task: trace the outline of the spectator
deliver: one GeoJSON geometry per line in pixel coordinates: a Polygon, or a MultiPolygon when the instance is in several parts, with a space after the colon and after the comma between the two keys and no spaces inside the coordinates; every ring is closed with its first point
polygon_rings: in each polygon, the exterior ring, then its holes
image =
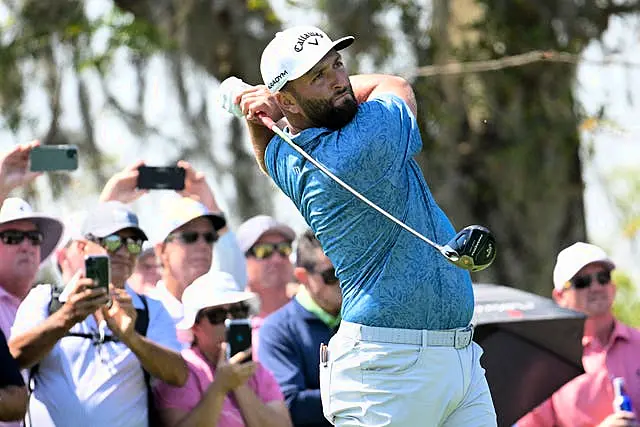
{"type": "Polygon", "coordinates": [[[238,286],[229,274],[220,272],[211,272],[198,278],[184,291],[183,300],[185,315],[178,328],[192,331],[193,341],[191,348],[183,350],[182,354],[189,368],[189,376],[184,387],[175,387],[162,382],[157,385],[155,394],[160,413],[166,426],[255,427],[286,427],[291,425],[288,413],[278,386],[272,375],[258,363],[244,360],[250,357],[249,350],[237,354],[227,361],[226,354],[224,322],[226,318],[242,319],[257,311],[259,303],[256,294],[238,291],[238,286]]]}
{"type": "MultiPolygon", "coordinates": [[[[615,284],[611,279],[611,271],[616,267],[604,251],[597,246],[581,242],[577,242],[559,253],[553,275],[554,288],[552,296],[560,306],[582,312],[587,315],[584,328],[582,361],[586,373],[601,380],[604,374],[609,380],[616,376],[624,378],[627,391],[638,412],[640,401],[640,332],[622,323],[614,318],[612,308],[616,291],[615,284]]],[[[612,398],[610,388],[601,387],[597,388],[605,397],[580,392],[591,377],[587,376],[575,380],[565,385],[563,389],[517,422],[517,427],[540,426],[573,426],[582,425],[581,420],[590,419],[594,421],[591,425],[608,426],[638,426],[638,414],[626,412],[613,412],[613,407],[611,403],[606,413],[601,412],[602,405],[596,403],[612,398]],[[587,399],[576,399],[575,396],[591,396],[587,399]]]]}
{"type": "Polygon", "coordinates": [[[283,392],[292,417],[293,425],[297,427],[328,427],[332,425],[323,416],[319,382],[320,366],[319,348],[322,343],[328,343],[339,323],[342,298],[339,283],[333,266],[323,251],[313,232],[309,230],[300,237],[297,243],[295,276],[301,285],[294,299],[265,319],[260,332],[260,349],[259,360],[273,373],[283,392]]]}
{"type": "Polygon", "coordinates": [[[93,427],[108,426],[147,426],[153,414],[147,400],[150,396],[147,375],[178,385],[185,384],[187,371],[183,358],[173,349],[179,349],[172,320],[158,301],[135,294],[125,282],[130,275],[135,259],[147,235],[139,228],[137,216],[118,201],[98,204],[88,215],[82,228],[84,240],[78,243],[78,249],[84,255],[107,253],[111,261],[111,284],[109,293],[79,272],[58,297],[61,306],[55,311],[51,305],[54,296],[50,285],[39,285],[32,290],[19,308],[10,341],[10,349],[22,368],[32,368],[35,387],[30,400],[28,418],[31,426],[54,426],[89,425],[93,427]],[[146,329],[136,323],[137,318],[146,319],[146,329]]]}
{"type": "MultiPolygon", "coordinates": [[[[28,397],[27,390],[17,364],[11,355],[8,348],[5,336],[0,330],[0,365],[2,370],[2,374],[0,378],[0,421],[17,421],[22,420],[26,412],[28,397]]],[[[4,425],[10,425],[7,423],[1,423],[4,425]]]]}
{"type": "MultiPolygon", "coordinates": [[[[177,165],[185,169],[185,189],[180,192],[181,198],[171,202],[167,209],[161,211],[161,219],[160,232],[156,239],[155,251],[162,268],[161,280],[157,284],[152,296],[162,302],[176,324],[182,319],[183,311],[181,299],[184,291],[196,278],[213,269],[230,272],[242,287],[246,282],[246,266],[244,256],[238,245],[234,234],[228,229],[226,221],[203,174],[196,171],[186,161],[179,161],[177,165]],[[217,265],[213,267],[214,257],[217,261],[217,265]]],[[[137,199],[149,191],[136,189],[138,169],[144,163],[138,162],[113,176],[106,185],[101,195],[101,200],[117,200],[127,203],[137,199]]],[[[178,337],[184,346],[188,346],[187,337],[178,332],[178,337]]]]}
{"type": "Polygon", "coordinates": [[[293,278],[293,266],[289,257],[292,252],[292,244],[296,236],[293,229],[269,216],[259,215],[246,220],[238,229],[237,233],[238,243],[241,249],[245,253],[247,269],[247,289],[259,296],[261,303],[261,312],[252,319],[254,351],[254,359],[258,352],[257,346],[259,342],[258,333],[265,317],[274,312],[289,302],[288,285],[293,278]]]}
{"type": "Polygon", "coordinates": [[[157,259],[153,246],[144,247],[148,244],[146,241],[141,253],[138,255],[133,272],[128,281],[129,285],[138,293],[145,294],[153,296],[157,282],[161,279],[162,268],[157,259]]]}
{"type": "Polygon", "coordinates": [[[7,198],[11,191],[31,181],[39,175],[28,171],[28,159],[30,150],[40,144],[36,142],[17,146],[0,158],[0,223],[0,292],[0,329],[7,338],[18,307],[29,291],[39,268],[55,248],[63,232],[63,224],[54,218],[33,212],[29,204],[18,198],[7,198]]]}

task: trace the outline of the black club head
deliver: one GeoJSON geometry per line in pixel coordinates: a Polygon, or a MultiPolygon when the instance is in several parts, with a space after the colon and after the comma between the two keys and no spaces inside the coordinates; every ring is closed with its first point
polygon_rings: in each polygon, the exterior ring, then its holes
{"type": "Polygon", "coordinates": [[[495,238],[491,232],[486,228],[478,225],[471,225],[463,229],[459,232],[442,248],[441,253],[452,263],[464,269],[471,271],[480,271],[489,267],[496,257],[496,245],[495,238]]]}

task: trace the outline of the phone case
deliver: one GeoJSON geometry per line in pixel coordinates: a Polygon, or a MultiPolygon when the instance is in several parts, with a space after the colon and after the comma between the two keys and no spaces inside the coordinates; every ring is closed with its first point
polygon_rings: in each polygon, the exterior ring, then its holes
{"type": "MultiPolygon", "coordinates": [[[[252,330],[250,321],[247,319],[225,319],[227,350],[227,358],[233,357],[234,355],[251,347],[252,343],[252,330]]],[[[246,360],[247,362],[250,358],[246,360]]]]}
{"type": "Polygon", "coordinates": [[[184,168],[172,166],[170,167],[159,167],[141,166],[138,170],[137,188],[142,189],[152,189],[175,190],[179,191],[185,189],[185,182],[186,172],[184,168]]]}
{"type": "Polygon", "coordinates": [[[110,277],[110,261],[108,256],[104,255],[91,255],[85,257],[85,273],[86,277],[94,280],[96,286],[101,286],[107,288],[111,282],[110,277]]]}
{"type": "Polygon", "coordinates": [[[72,171],[78,169],[78,150],[76,146],[72,145],[44,145],[33,148],[29,153],[29,167],[30,171],[38,172],[55,171],[72,171]]]}

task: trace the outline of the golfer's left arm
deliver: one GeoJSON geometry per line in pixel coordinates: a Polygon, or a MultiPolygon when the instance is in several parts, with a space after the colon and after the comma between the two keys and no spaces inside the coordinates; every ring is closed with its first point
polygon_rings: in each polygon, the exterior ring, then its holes
{"type": "Polygon", "coordinates": [[[381,94],[390,93],[395,95],[404,100],[413,114],[417,117],[417,104],[414,92],[409,82],[402,78],[397,76],[380,74],[364,74],[362,75],[351,75],[350,79],[354,93],[359,103],[365,102],[372,99],[381,94]]]}

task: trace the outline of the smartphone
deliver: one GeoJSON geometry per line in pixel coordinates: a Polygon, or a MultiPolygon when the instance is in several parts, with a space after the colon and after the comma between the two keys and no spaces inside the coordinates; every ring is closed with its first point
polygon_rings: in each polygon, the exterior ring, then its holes
{"type": "MultiPolygon", "coordinates": [[[[234,355],[251,347],[252,341],[252,329],[250,321],[247,319],[225,319],[227,349],[227,359],[233,357],[234,355]]],[[[253,358],[249,357],[243,361],[246,362],[250,361],[253,358]]]]}
{"type": "Polygon", "coordinates": [[[161,167],[142,166],[137,169],[139,173],[137,183],[137,188],[142,189],[157,189],[178,190],[176,191],[184,190],[185,186],[185,182],[186,172],[184,168],[175,166],[161,167]]]}
{"type": "Polygon", "coordinates": [[[106,255],[89,255],[85,257],[85,273],[86,277],[94,280],[95,286],[106,288],[107,292],[111,281],[110,272],[110,258],[106,255]]]}
{"type": "Polygon", "coordinates": [[[33,148],[29,153],[29,170],[35,172],[58,171],[75,171],[78,167],[78,148],[74,145],[42,145],[33,148]]]}

